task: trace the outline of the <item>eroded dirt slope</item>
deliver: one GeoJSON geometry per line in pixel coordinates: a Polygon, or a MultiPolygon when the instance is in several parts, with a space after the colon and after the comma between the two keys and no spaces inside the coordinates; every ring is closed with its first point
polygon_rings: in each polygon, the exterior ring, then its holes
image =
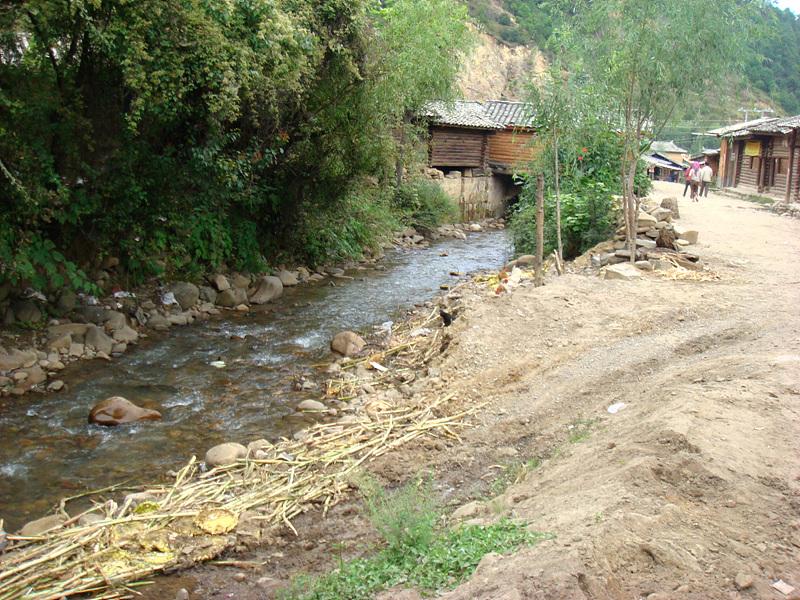
{"type": "MultiPolygon", "coordinates": [[[[493,398],[494,406],[468,443],[513,446],[523,455],[544,457],[543,465],[486,507],[485,515],[507,514],[530,521],[534,528],[555,533],[556,539],[511,557],[487,559],[469,583],[444,597],[450,600],[474,598],[641,598],[783,598],[770,585],[779,578],[800,589],[800,228],[798,223],[726,197],[714,196],[697,204],[682,203],[682,224],[700,230],[699,252],[721,280],[707,282],[669,281],[656,276],[637,282],[602,281],[578,275],[561,278],[540,290],[522,289],[510,297],[475,304],[461,325],[460,341],[444,367],[474,395],[493,398]],[[739,574],[753,582],[750,588],[738,592],[733,580],[739,574]],[[614,416],[607,407],[622,401],[628,406],[614,416]]],[[[664,183],[655,193],[674,195],[679,187],[664,183]]]]}

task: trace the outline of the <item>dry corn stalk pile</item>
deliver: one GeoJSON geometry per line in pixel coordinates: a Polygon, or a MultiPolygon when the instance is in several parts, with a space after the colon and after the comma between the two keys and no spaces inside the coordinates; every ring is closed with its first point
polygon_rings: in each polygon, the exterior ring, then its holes
{"type": "MultiPolygon", "coordinates": [[[[456,430],[477,407],[447,416],[448,405],[453,410],[452,395],[438,400],[395,409],[382,403],[340,423],[314,425],[301,441],[282,440],[278,444],[258,450],[257,456],[203,473],[194,457],[176,476],[172,484],[151,487],[131,496],[120,506],[113,501],[99,502],[87,513],[94,516],[93,523],[77,525],[79,514],[62,527],[32,539],[9,535],[10,546],[0,558],[0,600],[24,599],[57,599],[86,593],[99,600],[129,597],[138,584],[134,583],[161,571],[187,567],[213,558],[236,544],[238,527],[247,519],[269,525],[292,527],[291,520],[314,504],[327,509],[341,498],[354,471],[365,463],[425,434],[457,438],[456,430]]],[[[437,310],[395,328],[390,347],[367,358],[346,364],[345,368],[395,356],[392,371],[412,368],[412,364],[424,363],[437,350],[442,328],[436,327],[422,338],[415,333],[438,320],[437,310]]]]}

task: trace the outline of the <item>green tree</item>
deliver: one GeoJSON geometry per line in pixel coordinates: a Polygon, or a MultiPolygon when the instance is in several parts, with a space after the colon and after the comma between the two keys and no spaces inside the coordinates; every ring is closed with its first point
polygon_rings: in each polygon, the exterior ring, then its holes
{"type": "Polygon", "coordinates": [[[643,0],[608,0],[601,2],[586,0],[570,0],[569,5],[576,15],[572,23],[574,34],[570,38],[574,61],[572,67],[582,69],[604,93],[612,116],[617,120],[623,145],[622,161],[620,174],[625,217],[627,244],[631,254],[631,261],[635,260],[638,202],[635,192],[635,176],[640,154],[647,147],[648,139],[656,137],[688,94],[710,88],[739,63],[747,40],[747,4],[734,0],[665,0],[658,2],[643,0]]]}

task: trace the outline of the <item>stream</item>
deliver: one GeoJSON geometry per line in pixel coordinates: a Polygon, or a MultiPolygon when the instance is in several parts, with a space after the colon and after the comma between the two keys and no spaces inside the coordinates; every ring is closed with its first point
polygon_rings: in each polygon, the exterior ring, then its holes
{"type": "Polygon", "coordinates": [[[139,347],[112,362],[90,361],[70,370],[68,392],[0,399],[0,517],[6,520],[5,530],[12,531],[52,510],[60,498],[124,482],[134,485],[160,480],[168,470],[180,468],[193,454],[201,458],[212,445],[229,441],[244,443],[261,438],[271,440],[290,435],[309,421],[294,410],[298,402],[306,398],[319,398],[320,392],[294,392],[292,386],[294,376],[309,372],[314,364],[330,360],[329,341],[337,332],[348,329],[367,332],[413,305],[433,299],[443,283],[453,283],[452,271],[467,273],[502,265],[512,252],[508,234],[500,231],[470,234],[468,240],[442,240],[425,249],[387,251],[382,270],[348,271],[353,281],[333,280],[287,289],[283,297],[266,311],[238,315],[226,312],[223,317],[189,326],[172,328],[169,333],[143,341],[139,347]],[[118,394],[140,405],[161,411],[164,420],[106,429],[86,423],[89,410],[99,400],[118,394]],[[228,365],[222,370],[209,365],[219,359],[228,365]]]}

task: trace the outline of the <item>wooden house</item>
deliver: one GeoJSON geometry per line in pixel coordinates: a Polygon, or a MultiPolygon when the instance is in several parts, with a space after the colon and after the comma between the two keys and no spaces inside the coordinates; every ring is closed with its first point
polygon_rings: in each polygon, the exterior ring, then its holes
{"type": "Polygon", "coordinates": [[[653,152],[641,156],[648,168],[648,174],[651,179],[663,181],[678,181],[680,175],[684,169],[683,165],[675,162],[665,156],[655,152],[653,152]]]}
{"type": "Polygon", "coordinates": [[[721,186],[746,193],[765,195],[788,202],[800,202],[800,141],[797,134],[800,129],[800,115],[786,118],[762,118],[710,131],[721,138],[719,166],[719,181],[721,186]]]}
{"type": "Polygon", "coordinates": [[[670,161],[679,165],[686,163],[689,157],[689,151],[676,145],[673,141],[652,141],[649,152],[657,154],[670,161]]]}
{"type": "Polygon", "coordinates": [[[534,144],[535,132],[533,125],[533,115],[531,105],[526,103],[506,101],[489,101],[484,103],[485,113],[493,120],[503,126],[502,130],[495,131],[489,138],[489,151],[488,160],[493,171],[503,173],[512,173],[517,170],[523,170],[527,164],[535,158],[537,150],[534,144]]]}
{"type": "Polygon", "coordinates": [[[427,105],[424,115],[428,122],[430,139],[429,146],[429,166],[443,170],[481,169],[489,171],[489,139],[492,134],[504,129],[503,125],[491,119],[486,113],[482,104],[478,102],[459,101],[450,103],[438,102],[427,105]]]}

